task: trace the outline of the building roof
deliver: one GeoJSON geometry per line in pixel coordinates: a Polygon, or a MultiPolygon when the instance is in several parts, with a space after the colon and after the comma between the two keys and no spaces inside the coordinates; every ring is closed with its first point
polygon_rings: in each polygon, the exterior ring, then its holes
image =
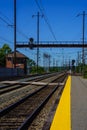
{"type": "MultiPolygon", "coordinates": [[[[19,58],[28,58],[28,57],[18,51],[16,51],[16,57],[19,58]]],[[[8,54],[7,53],[7,57],[14,57],[14,52],[12,52],[8,54]]]]}

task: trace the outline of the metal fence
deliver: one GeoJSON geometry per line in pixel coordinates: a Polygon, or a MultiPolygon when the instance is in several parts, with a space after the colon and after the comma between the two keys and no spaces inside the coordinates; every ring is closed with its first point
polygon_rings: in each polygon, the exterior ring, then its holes
{"type": "Polygon", "coordinates": [[[24,70],[19,68],[14,68],[16,69],[12,68],[0,68],[0,77],[10,77],[19,76],[23,76],[24,74],[24,70]]]}

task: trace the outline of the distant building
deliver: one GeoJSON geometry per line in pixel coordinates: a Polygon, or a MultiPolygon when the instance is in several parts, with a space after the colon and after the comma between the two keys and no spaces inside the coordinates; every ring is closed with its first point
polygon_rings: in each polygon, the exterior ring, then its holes
{"type": "MultiPolygon", "coordinates": [[[[23,54],[18,51],[16,51],[16,66],[15,64],[16,68],[20,68],[23,69],[25,74],[27,73],[27,61],[28,57],[27,57],[23,54]]],[[[14,68],[14,52],[12,52],[10,53],[6,56],[6,68],[14,68]]]]}

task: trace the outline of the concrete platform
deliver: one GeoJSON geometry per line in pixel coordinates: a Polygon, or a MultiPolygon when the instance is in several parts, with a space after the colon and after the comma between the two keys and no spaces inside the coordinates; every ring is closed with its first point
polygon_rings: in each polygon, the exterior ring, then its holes
{"type": "Polygon", "coordinates": [[[50,130],[71,130],[71,110],[70,112],[71,108],[71,104],[70,106],[71,103],[71,99],[70,101],[71,98],[70,95],[71,86],[70,88],[71,84],[71,77],[69,76],[64,89],[60,100],[57,108],[55,114],[52,124],[50,128],[50,130]]]}
{"type": "Polygon", "coordinates": [[[63,92],[59,103],[57,108],[51,125],[50,130],[87,130],[87,79],[83,79],[82,77],[76,76],[71,76],[73,77],[68,77],[68,80],[67,81],[63,92]]]}
{"type": "Polygon", "coordinates": [[[71,118],[72,130],[87,130],[87,79],[84,79],[80,77],[72,76],[71,89],[71,118]]]}

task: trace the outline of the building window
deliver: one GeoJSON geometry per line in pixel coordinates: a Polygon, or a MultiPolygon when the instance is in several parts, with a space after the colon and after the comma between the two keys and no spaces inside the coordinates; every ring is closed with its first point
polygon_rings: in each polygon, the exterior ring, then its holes
{"type": "Polygon", "coordinates": [[[11,61],[11,57],[8,57],[8,61],[11,61]]]}

